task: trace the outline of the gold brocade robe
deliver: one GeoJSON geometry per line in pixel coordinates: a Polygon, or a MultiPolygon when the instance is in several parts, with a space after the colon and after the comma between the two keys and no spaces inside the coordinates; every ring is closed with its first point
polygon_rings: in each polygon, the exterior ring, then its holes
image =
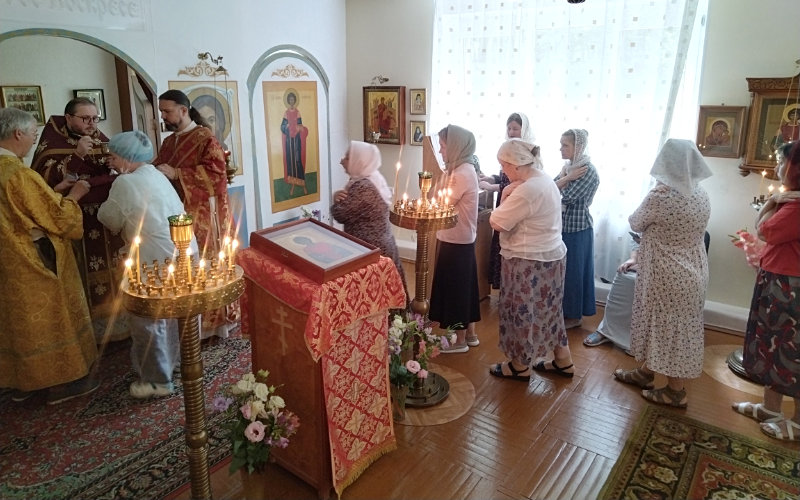
{"type": "Polygon", "coordinates": [[[88,309],[70,239],[81,239],[83,231],[81,210],[77,203],[52,190],[38,173],[26,167],[19,158],[3,154],[0,159],[0,266],[0,387],[31,391],[73,381],[85,376],[98,355],[88,309]],[[44,266],[32,241],[31,232],[34,227],[42,230],[51,241],[55,250],[58,276],[44,266]]]}

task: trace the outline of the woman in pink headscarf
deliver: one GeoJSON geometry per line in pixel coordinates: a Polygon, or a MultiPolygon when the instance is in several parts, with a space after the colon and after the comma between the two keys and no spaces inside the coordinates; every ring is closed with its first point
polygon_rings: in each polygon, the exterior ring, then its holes
{"type": "Polygon", "coordinates": [[[389,220],[389,215],[392,193],[379,169],[381,165],[381,157],[378,148],[374,145],[358,141],[351,141],[350,146],[340,162],[350,179],[343,189],[334,193],[334,203],[331,208],[331,214],[336,221],[344,225],[344,231],[364,241],[380,248],[383,255],[392,259],[402,279],[407,298],[408,290],[398,251],[389,220]]]}

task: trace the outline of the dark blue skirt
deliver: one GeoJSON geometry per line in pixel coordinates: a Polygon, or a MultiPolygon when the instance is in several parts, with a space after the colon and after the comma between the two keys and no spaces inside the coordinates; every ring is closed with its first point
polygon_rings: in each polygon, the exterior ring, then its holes
{"type": "Polygon", "coordinates": [[[568,233],[562,233],[562,238],[567,248],[566,267],[563,308],[564,318],[578,319],[584,316],[593,316],[596,312],[594,273],[593,250],[593,229],[591,227],[580,231],[568,233]]]}

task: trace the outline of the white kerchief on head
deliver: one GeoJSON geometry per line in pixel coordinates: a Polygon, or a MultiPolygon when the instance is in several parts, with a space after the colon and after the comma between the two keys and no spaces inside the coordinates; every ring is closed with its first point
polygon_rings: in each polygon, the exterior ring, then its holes
{"type": "Polygon", "coordinates": [[[569,129],[575,135],[575,145],[573,158],[567,162],[567,171],[571,171],[589,164],[590,162],[590,157],[585,153],[588,145],[588,132],[584,129],[569,129]]]}
{"type": "MultiPolygon", "coordinates": [[[[530,126],[528,117],[524,113],[516,112],[520,117],[522,122],[521,127],[521,134],[520,139],[527,143],[534,144],[535,142],[535,134],[530,126]]],[[[513,139],[508,136],[508,132],[506,129],[506,134],[505,136],[506,140],[513,139]]]]}
{"type": "Polygon", "coordinates": [[[534,145],[517,138],[512,138],[502,144],[497,154],[497,159],[517,166],[521,166],[532,165],[536,163],[536,157],[532,152],[534,145]]]}
{"type": "Polygon", "coordinates": [[[354,181],[361,179],[368,179],[376,188],[387,205],[391,205],[392,197],[392,192],[383,176],[379,170],[381,163],[381,157],[379,149],[374,145],[359,141],[351,141],[349,149],[348,172],[350,180],[344,189],[348,189],[354,181]]]}
{"type": "Polygon", "coordinates": [[[678,191],[684,195],[690,195],[694,190],[698,182],[711,176],[712,173],[693,141],[680,139],[668,139],[661,149],[650,172],[651,176],[662,183],[678,191]]]}

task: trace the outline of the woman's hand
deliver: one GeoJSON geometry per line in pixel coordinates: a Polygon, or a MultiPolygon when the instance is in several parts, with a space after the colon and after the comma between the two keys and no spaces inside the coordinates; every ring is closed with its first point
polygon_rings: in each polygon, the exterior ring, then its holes
{"type": "Polygon", "coordinates": [[[69,198],[77,202],[78,201],[89,192],[91,186],[88,181],[84,180],[79,180],[74,182],[66,198],[69,198]]]}
{"type": "Polygon", "coordinates": [[[479,187],[484,190],[487,191],[495,192],[499,191],[499,185],[497,184],[493,184],[489,182],[482,180],[479,183],[479,187]]]}
{"type": "Polygon", "coordinates": [[[168,164],[159,164],[156,168],[165,175],[168,179],[173,180],[177,177],[177,169],[176,169],[168,164]]]}
{"type": "Polygon", "coordinates": [[[572,170],[566,173],[564,177],[566,180],[571,181],[576,180],[580,178],[585,175],[588,170],[588,166],[584,166],[577,169],[572,170]]]}
{"type": "Polygon", "coordinates": [[[618,267],[617,271],[624,274],[629,271],[638,271],[638,251],[632,251],[630,258],[623,263],[618,267]]]}
{"type": "Polygon", "coordinates": [[[348,196],[347,192],[343,190],[339,190],[334,193],[333,199],[334,197],[334,202],[337,203],[344,201],[348,196]]]}

